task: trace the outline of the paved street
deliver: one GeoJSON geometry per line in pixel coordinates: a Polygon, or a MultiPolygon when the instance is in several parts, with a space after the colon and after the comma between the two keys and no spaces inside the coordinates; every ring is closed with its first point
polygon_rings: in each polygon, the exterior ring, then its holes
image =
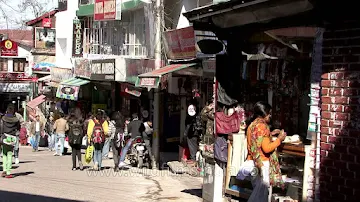
{"type": "MultiPolygon", "coordinates": [[[[13,173],[17,176],[13,179],[0,178],[0,201],[34,201],[38,202],[43,201],[129,201],[188,201],[202,201],[200,194],[202,179],[184,175],[178,175],[172,174],[168,171],[154,171],[146,169],[141,170],[133,168],[129,170],[114,173],[112,168],[107,169],[102,172],[82,171],[71,171],[71,156],[56,157],[52,156],[53,152],[45,150],[35,153],[32,152],[30,147],[20,147],[20,162],[19,166],[14,166],[13,173]]],[[[112,166],[112,160],[104,160],[104,166],[112,166]]]]}

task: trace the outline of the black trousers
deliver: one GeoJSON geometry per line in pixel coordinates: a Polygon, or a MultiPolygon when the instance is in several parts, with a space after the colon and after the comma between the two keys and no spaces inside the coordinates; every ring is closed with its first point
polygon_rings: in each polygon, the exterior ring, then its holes
{"type": "Polygon", "coordinates": [[[191,137],[187,137],[187,142],[190,153],[190,159],[195,161],[196,159],[196,153],[198,152],[199,142],[199,138],[197,136],[193,136],[191,137]]]}
{"type": "Polygon", "coordinates": [[[116,147],[116,144],[114,140],[111,140],[110,145],[112,149],[113,154],[114,166],[115,164],[114,168],[117,168],[119,165],[120,156],[121,148],[116,147]]]}
{"type": "Polygon", "coordinates": [[[77,144],[75,145],[71,145],[72,149],[72,156],[73,168],[76,168],[76,156],[78,159],[79,164],[81,164],[82,163],[81,158],[81,144],[77,144]]]}

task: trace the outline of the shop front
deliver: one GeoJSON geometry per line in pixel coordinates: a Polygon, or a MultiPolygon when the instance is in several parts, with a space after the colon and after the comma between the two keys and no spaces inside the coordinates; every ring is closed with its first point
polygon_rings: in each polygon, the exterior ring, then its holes
{"type": "MultiPolygon", "coordinates": [[[[208,167],[204,180],[204,201],[221,201],[224,196],[247,199],[253,194],[260,194],[253,199],[257,200],[265,190],[261,194],[257,188],[253,189],[251,178],[256,179],[258,175],[252,174],[252,170],[247,170],[248,154],[247,138],[245,129],[251,116],[254,104],[259,101],[263,101],[271,105],[272,116],[271,129],[282,129],[287,133],[287,137],[273,153],[277,155],[281,167],[282,179],[285,184],[284,190],[273,187],[269,201],[313,201],[319,199],[318,163],[320,160],[317,148],[320,144],[319,134],[320,128],[320,110],[319,99],[320,95],[321,49],[321,29],[296,27],[286,29],[270,30],[274,27],[291,27],[291,22],[308,19],[306,13],[314,7],[307,1],[294,1],[290,3],[269,2],[243,3],[229,1],[220,7],[215,5],[185,14],[197,29],[213,30],[216,26],[201,27],[203,21],[212,19],[217,26],[218,34],[227,45],[226,54],[216,56],[216,106],[214,130],[215,145],[223,145],[225,149],[221,150],[215,146],[213,157],[207,158],[208,167]],[[247,9],[251,9],[252,13],[268,11],[269,15],[255,21],[248,19],[243,20],[240,16],[250,14],[247,9]],[[276,19],[280,17],[286,18],[288,24],[283,24],[276,20],[257,26],[256,22],[266,19],[276,19]],[[238,124],[236,130],[225,130],[224,126],[230,118],[238,124]],[[270,14],[270,10],[275,7],[286,12],[278,12],[279,16],[270,14]],[[295,4],[299,7],[296,11],[288,8],[295,4]],[[220,19],[220,15],[212,15],[212,12],[223,12],[220,19]],[[228,11],[222,10],[227,6],[234,8],[228,11]],[[206,10],[211,12],[205,16],[202,12],[206,10]],[[226,158],[220,158],[222,153],[226,158]],[[215,171],[216,175],[210,173],[215,171]],[[267,27],[271,29],[265,31],[267,27]]],[[[277,137],[272,137],[273,142],[277,137]]]]}

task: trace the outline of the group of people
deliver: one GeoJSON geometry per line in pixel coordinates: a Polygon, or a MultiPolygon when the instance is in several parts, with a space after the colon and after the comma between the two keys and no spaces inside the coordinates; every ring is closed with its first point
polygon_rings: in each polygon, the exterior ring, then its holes
{"type": "MultiPolygon", "coordinates": [[[[82,146],[93,146],[94,150],[93,154],[94,170],[102,170],[102,159],[107,159],[111,148],[113,154],[114,166],[115,171],[119,171],[120,168],[126,166],[125,159],[128,152],[135,137],[142,136],[149,151],[152,160],[154,159],[151,153],[151,148],[150,139],[152,135],[152,123],[140,121],[137,114],[132,114],[132,119],[126,118],[119,112],[113,112],[109,117],[104,111],[100,110],[94,115],[90,113],[84,120],[82,116],[78,116],[74,113],[70,113],[70,115],[66,117],[60,112],[60,117],[56,118],[54,114],[50,116],[47,128],[48,133],[51,137],[49,143],[49,150],[55,150],[54,156],[62,156],[64,149],[64,144],[66,136],[72,151],[72,170],[84,169],[82,161],[81,152],[82,146]],[[129,135],[130,139],[126,144],[122,144],[123,137],[129,135]],[[79,167],[77,167],[77,162],[78,161],[79,167]]],[[[32,123],[31,129],[35,142],[33,146],[33,151],[37,151],[40,135],[43,130],[43,127],[38,116],[36,121],[32,123]]]]}

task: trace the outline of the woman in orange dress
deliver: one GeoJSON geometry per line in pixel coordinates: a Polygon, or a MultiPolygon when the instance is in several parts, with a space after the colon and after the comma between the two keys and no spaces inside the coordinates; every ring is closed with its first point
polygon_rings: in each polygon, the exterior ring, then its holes
{"type": "Polygon", "coordinates": [[[286,138],[286,133],[282,130],[275,130],[271,133],[268,124],[271,119],[271,107],[269,104],[262,102],[257,102],[254,107],[253,121],[249,126],[247,130],[248,154],[247,160],[252,161],[259,174],[252,180],[252,182],[254,189],[248,201],[265,202],[271,202],[272,188],[273,186],[284,187],[278,157],[276,150],[281,144],[281,142],[286,138]],[[278,138],[274,141],[272,141],[272,135],[279,134],[278,138]]]}

